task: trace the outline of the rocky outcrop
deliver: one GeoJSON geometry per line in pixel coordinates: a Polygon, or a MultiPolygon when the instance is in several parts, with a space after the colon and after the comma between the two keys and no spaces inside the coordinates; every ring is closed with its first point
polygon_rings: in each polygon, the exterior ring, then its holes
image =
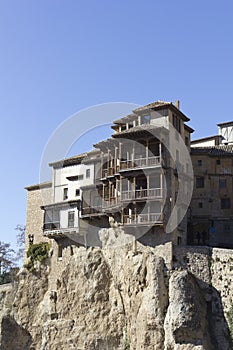
{"type": "Polygon", "coordinates": [[[13,290],[9,288],[3,296],[0,288],[1,349],[42,350],[72,349],[79,350],[90,349],[108,350],[130,350],[148,349],[163,350],[181,349],[210,350],[214,349],[225,350],[230,349],[228,329],[220,305],[217,314],[211,306],[211,287],[202,283],[193,275],[185,269],[171,270],[162,256],[159,256],[154,248],[139,246],[136,251],[127,246],[111,248],[75,248],[72,254],[66,262],[60,261],[60,270],[55,275],[49,263],[46,267],[40,267],[33,273],[22,270],[19,276],[18,286],[13,290]],[[216,322],[221,325],[221,330],[217,327],[216,322]],[[53,284],[49,283],[52,277],[53,284]]]}

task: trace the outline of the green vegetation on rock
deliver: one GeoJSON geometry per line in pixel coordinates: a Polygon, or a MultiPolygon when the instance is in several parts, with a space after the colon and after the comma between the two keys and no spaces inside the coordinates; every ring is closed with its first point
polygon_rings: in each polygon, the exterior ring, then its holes
{"type": "Polygon", "coordinates": [[[39,262],[43,264],[48,257],[48,253],[50,248],[50,245],[47,243],[37,243],[39,244],[34,244],[30,246],[27,252],[27,257],[29,258],[29,262],[24,266],[31,272],[33,272],[35,269],[34,263],[38,261],[39,262]]]}

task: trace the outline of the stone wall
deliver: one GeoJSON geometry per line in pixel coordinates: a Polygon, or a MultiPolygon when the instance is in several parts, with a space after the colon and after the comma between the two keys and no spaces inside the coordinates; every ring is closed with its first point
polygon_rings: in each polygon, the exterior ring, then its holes
{"type": "Polygon", "coordinates": [[[49,240],[43,236],[44,211],[41,208],[42,205],[50,204],[52,200],[52,191],[51,183],[43,184],[37,186],[33,186],[26,188],[28,192],[27,193],[27,200],[26,223],[26,238],[25,243],[26,241],[25,254],[29,247],[29,241],[28,236],[33,234],[34,238],[34,243],[39,243],[44,241],[46,242],[49,240]]]}

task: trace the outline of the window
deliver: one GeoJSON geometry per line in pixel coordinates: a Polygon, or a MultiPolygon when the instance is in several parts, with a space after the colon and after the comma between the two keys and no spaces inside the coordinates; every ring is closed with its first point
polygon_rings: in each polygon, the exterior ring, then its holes
{"type": "Polygon", "coordinates": [[[68,214],[68,226],[69,228],[74,227],[74,222],[75,212],[73,211],[69,211],[68,214]]]}
{"type": "Polygon", "coordinates": [[[197,163],[197,164],[200,168],[202,165],[202,160],[198,160],[197,163]]]}
{"type": "Polygon", "coordinates": [[[173,113],[173,125],[178,132],[180,133],[181,129],[181,122],[179,118],[175,115],[173,113]]]}
{"type": "Polygon", "coordinates": [[[62,260],[62,256],[63,250],[62,246],[59,242],[58,247],[58,259],[61,260],[62,260]]]}
{"type": "Polygon", "coordinates": [[[221,163],[220,159],[217,159],[216,162],[217,165],[220,165],[221,163]]]}
{"type": "Polygon", "coordinates": [[[219,179],[219,188],[221,189],[222,188],[226,188],[227,186],[227,180],[225,179],[219,179]]]}
{"type": "Polygon", "coordinates": [[[231,227],[230,223],[225,223],[224,226],[224,232],[229,233],[230,233],[231,229],[231,227]]]}
{"type": "Polygon", "coordinates": [[[203,176],[200,176],[196,177],[196,188],[204,188],[204,177],[203,176]]]}
{"type": "Polygon", "coordinates": [[[201,202],[198,203],[198,208],[203,208],[203,203],[201,202]]]}
{"type": "Polygon", "coordinates": [[[64,188],[63,191],[63,200],[69,199],[68,198],[68,188],[64,188]]]}
{"type": "Polygon", "coordinates": [[[231,207],[231,203],[230,198],[221,198],[221,209],[229,209],[231,207]]]}
{"type": "Polygon", "coordinates": [[[80,196],[80,189],[76,189],[75,195],[78,196],[80,196]]]}
{"type": "Polygon", "coordinates": [[[189,146],[189,139],[186,135],[185,140],[185,145],[188,146],[189,146]]]}
{"type": "Polygon", "coordinates": [[[141,123],[142,124],[150,124],[151,116],[149,115],[145,115],[147,116],[142,116],[141,123]]]}
{"type": "Polygon", "coordinates": [[[90,177],[90,169],[86,169],[86,178],[89,179],[90,177]]]}

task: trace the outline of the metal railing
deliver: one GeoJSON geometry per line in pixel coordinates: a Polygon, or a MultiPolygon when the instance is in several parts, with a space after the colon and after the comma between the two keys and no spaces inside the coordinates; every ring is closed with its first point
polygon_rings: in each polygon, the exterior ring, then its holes
{"type": "Polygon", "coordinates": [[[123,224],[126,225],[146,224],[162,223],[162,213],[147,213],[149,214],[125,215],[123,217],[123,224]]]}

